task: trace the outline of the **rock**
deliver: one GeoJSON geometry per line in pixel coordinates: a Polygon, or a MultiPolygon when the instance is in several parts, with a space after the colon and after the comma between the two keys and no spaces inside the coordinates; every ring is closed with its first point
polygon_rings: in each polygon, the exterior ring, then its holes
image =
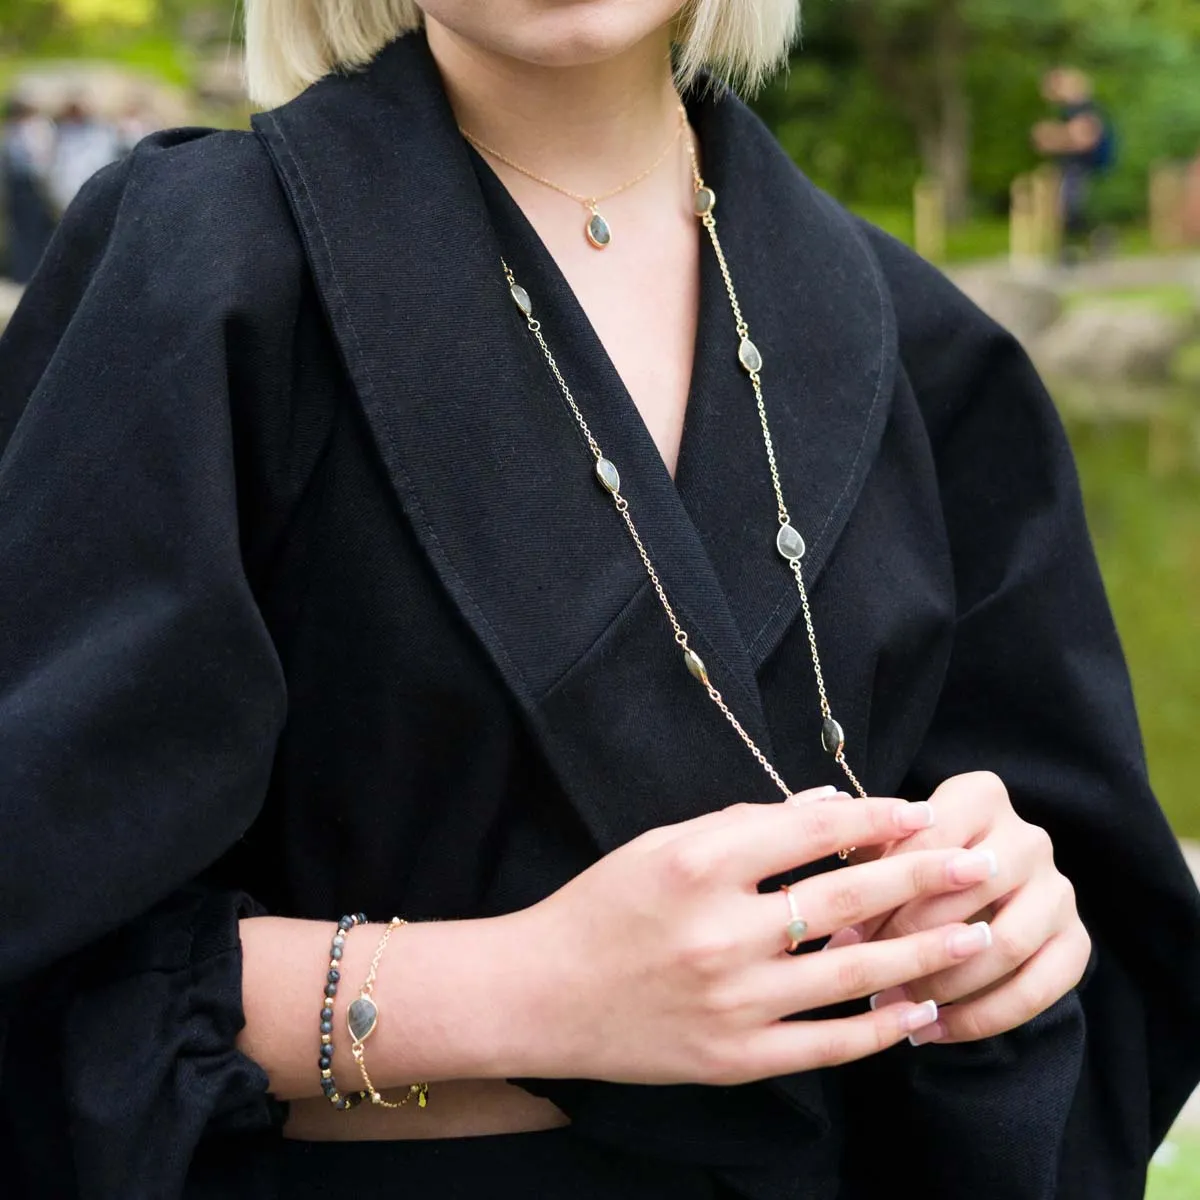
{"type": "Polygon", "coordinates": [[[972,275],[964,274],[956,280],[966,295],[994,320],[1007,329],[1026,346],[1058,320],[1063,310],[1063,302],[1055,289],[1047,283],[1032,280],[985,274],[972,275]]]}
{"type": "Polygon", "coordinates": [[[16,307],[22,293],[22,289],[18,285],[0,280],[0,331],[3,331],[16,307]]]}
{"type": "Polygon", "coordinates": [[[1193,337],[1195,318],[1130,301],[1096,301],[1072,309],[1031,343],[1030,350],[1040,370],[1047,375],[1097,379],[1117,378],[1161,382],[1170,378],[1172,363],[1179,349],[1193,337]]]}

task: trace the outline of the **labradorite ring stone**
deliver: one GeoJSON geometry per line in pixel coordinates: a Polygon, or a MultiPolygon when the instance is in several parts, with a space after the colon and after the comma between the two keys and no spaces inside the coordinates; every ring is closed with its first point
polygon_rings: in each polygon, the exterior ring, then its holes
{"type": "Polygon", "coordinates": [[[788,885],[782,885],[780,890],[784,893],[787,900],[789,912],[789,919],[785,927],[785,934],[787,941],[786,953],[793,954],[804,940],[808,931],[808,923],[799,914],[795,897],[788,885]]]}

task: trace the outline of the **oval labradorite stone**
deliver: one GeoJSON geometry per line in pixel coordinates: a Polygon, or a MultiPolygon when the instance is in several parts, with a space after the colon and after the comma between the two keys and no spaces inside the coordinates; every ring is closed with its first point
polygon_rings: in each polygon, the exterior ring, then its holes
{"type": "Polygon", "coordinates": [[[611,230],[606,220],[598,213],[594,213],[588,222],[586,228],[587,237],[593,246],[602,249],[609,245],[612,239],[611,230]]]}
{"type": "Polygon", "coordinates": [[[531,315],[532,307],[531,300],[528,293],[521,285],[515,283],[510,286],[510,293],[513,299],[523,313],[527,316],[531,315]]]}
{"type": "Polygon", "coordinates": [[[748,338],[743,338],[739,346],[738,357],[743,367],[749,372],[760,372],[763,366],[762,356],[753,342],[748,338]]]}
{"type": "Polygon", "coordinates": [[[595,470],[599,481],[606,490],[615,495],[620,489],[620,476],[615,464],[605,458],[600,458],[596,463],[595,470]]]}
{"type": "Polygon", "coordinates": [[[350,1004],[347,1016],[348,1027],[352,1038],[355,1042],[362,1042],[373,1032],[376,1026],[378,1017],[378,1010],[375,1004],[369,997],[361,996],[350,1004]]]}
{"type": "Polygon", "coordinates": [[[789,524],[785,524],[779,528],[776,541],[777,548],[782,557],[790,561],[802,558],[806,548],[803,538],[796,529],[789,524]]]}
{"type": "Polygon", "coordinates": [[[827,753],[835,756],[843,749],[845,741],[844,733],[839,723],[831,717],[824,720],[822,727],[821,739],[823,747],[827,753]]]}
{"type": "Polygon", "coordinates": [[[710,187],[699,187],[694,194],[694,211],[697,216],[704,216],[714,209],[716,200],[715,193],[710,187]]]}

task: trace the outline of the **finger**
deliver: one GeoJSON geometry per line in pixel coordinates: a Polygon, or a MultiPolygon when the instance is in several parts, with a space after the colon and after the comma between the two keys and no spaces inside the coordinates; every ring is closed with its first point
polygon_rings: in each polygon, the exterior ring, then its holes
{"type": "Polygon", "coordinates": [[[1012,810],[1007,791],[1000,779],[992,772],[981,771],[957,775],[943,782],[928,799],[936,814],[935,825],[900,844],[888,849],[887,853],[903,853],[949,845],[973,847],[981,843],[991,832],[1000,816],[1012,810]]]}
{"type": "Polygon", "coordinates": [[[987,925],[957,925],[883,943],[864,943],[821,954],[769,960],[748,969],[747,988],[762,999],[767,1015],[784,1016],[863,998],[880,991],[929,976],[986,951],[991,941],[987,925]]]}
{"type": "MultiPolygon", "coordinates": [[[[745,811],[752,808],[757,809],[764,806],[760,803],[739,802],[684,821],[653,828],[640,836],[639,841],[643,849],[653,849],[683,837],[696,833],[719,828],[738,820],[745,811]]],[[[790,795],[780,802],[795,806],[811,803],[851,798],[832,784],[809,789],[790,795]]]]}
{"type": "Polygon", "coordinates": [[[823,1021],[796,1021],[778,1022],[754,1035],[739,1052],[731,1077],[724,1082],[744,1082],[846,1064],[881,1052],[937,1021],[936,1005],[931,1004],[895,1006],[885,1010],[823,1021]]]}
{"type": "Polygon", "coordinates": [[[975,1041],[1007,1032],[1023,1024],[1048,1008],[1080,982],[1092,951],[1090,939],[1081,923],[1077,923],[1052,939],[1017,972],[1000,986],[982,995],[943,1010],[939,1023],[944,1029],[942,1036],[924,1040],[951,1042],[975,1041]]]}
{"type": "MultiPolygon", "coordinates": [[[[1029,870],[1016,855],[998,854],[990,838],[985,845],[962,852],[961,864],[952,868],[952,875],[960,881],[975,880],[969,886],[943,890],[942,894],[921,897],[900,905],[873,928],[866,931],[870,940],[884,940],[967,919],[999,901],[1029,882],[1029,870]],[[1017,859],[1017,870],[1013,869],[1013,858],[1017,859]]],[[[899,861],[911,856],[901,855],[899,861]]]]}
{"type": "MultiPolygon", "coordinates": [[[[815,941],[880,913],[891,912],[918,897],[930,896],[971,886],[970,873],[962,868],[963,851],[936,850],[863,864],[811,877],[790,886],[790,904],[773,892],[764,894],[757,900],[763,953],[785,949],[795,932],[797,941],[815,941]],[[793,911],[805,928],[801,931],[794,930],[793,911]]],[[[974,870],[976,874],[987,867],[986,860],[974,870]]]]}
{"type": "Polygon", "coordinates": [[[847,846],[893,840],[926,826],[934,818],[930,806],[889,799],[873,799],[801,805],[782,804],[749,806],[735,820],[717,828],[706,829],[671,844],[667,851],[676,855],[684,874],[709,878],[718,876],[754,889],[762,880],[828,857],[847,846]]]}
{"type": "Polygon", "coordinates": [[[1043,884],[1031,884],[1017,892],[999,911],[991,925],[994,943],[988,952],[969,963],[916,982],[908,989],[907,1000],[933,999],[940,1004],[953,1003],[992,987],[1021,968],[1049,942],[1076,921],[1073,892],[1065,879],[1054,875],[1043,884]]]}

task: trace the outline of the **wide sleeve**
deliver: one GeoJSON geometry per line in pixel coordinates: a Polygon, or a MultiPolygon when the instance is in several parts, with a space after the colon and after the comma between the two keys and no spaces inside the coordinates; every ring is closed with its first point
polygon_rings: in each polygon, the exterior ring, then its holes
{"type": "Polygon", "coordinates": [[[957,618],[952,654],[937,709],[905,792],[920,797],[955,773],[990,768],[1002,777],[1021,816],[1051,832],[1059,868],[1073,883],[1095,950],[1082,986],[1029,1026],[988,1044],[901,1050],[903,1086],[894,1103],[908,1108],[909,1159],[924,1161],[930,1196],[1057,1197],[1061,1200],[1141,1200],[1149,1158],[1200,1076],[1200,899],[1176,841],[1150,789],[1129,679],[1086,526],[1073,458],[1052,402],[1022,350],[943,279],[888,240],[876,243],[896,293],[904,365],[929,427],[955,575],[957,618]]]}
{"type": "Polygon", "coordinates": [[[0,575],[0,1025],[8,1032],[0,1084],[9,1145],[29,1146],[56,1121],[70,1131],[69,1161],[34,1161],[38,1195],[57,1172],[70,1172],[82,1196],[134,1198],[177,1195],[192,1147],[209,1121],[237,1122],[243,1109],[264,1112],[266,1075],[233,1049],[242,1022],[237,919],[257,911],[252,899],[203,884],[204,872],[248,829],[263,803],[286,704],[283,672],[243,568],[238,427],[248,391],[279,389],[290,325],[271,311],[295,298],[275,267],[240,254],[226,202],[212,191],[225,151],[211,139],[149,145],[93,181],[72,208],[0,343],[0,575]],[[272,301],[253,306],[256,285],[272,301]]]}

